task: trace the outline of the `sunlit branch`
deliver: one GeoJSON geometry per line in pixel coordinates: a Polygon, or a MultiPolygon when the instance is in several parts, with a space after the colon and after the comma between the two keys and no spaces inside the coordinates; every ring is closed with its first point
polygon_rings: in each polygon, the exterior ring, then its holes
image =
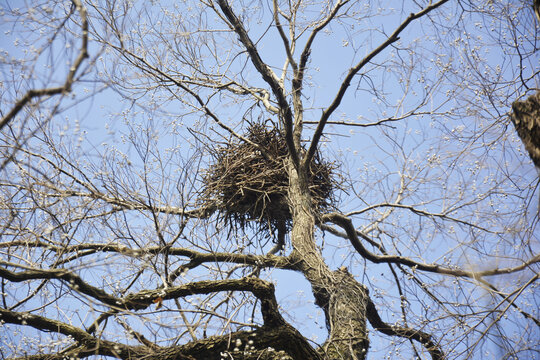
{"type": "Polygon", "coordinates": [[[289,105],[283,88],[280,84],[279,79],[269,67],[261,58],[257,50],[255,45],[250,38],[242,23],[234,13],[232,9],[229,5],[226,0],[218,0],[218,4],[242,43],[245,47],[254,66],[271,88],[274,95],[277,99],[285,129],[285,136],[290,155],[295,165],[299,165],[298,153],[293,140],[293,118],[292,111],[289,105]]]}
{"type": "Polygon", "coordinates": [[[36,97],[51,96],[59,94],[71,92],[73,83],[75,79],[75,75],[85,58],[88,58],[88,28],[87,11],[80,0],[72,0],[72,2],[79,14],[81,21],[81,39],[82,41],[78,56],[70,67],[69,71],[63,85],[58,87],[39,89],[31,89],[21,98],[16,102],[14,106],[0,121],[0,131],[21,111],[26,104],[36,97]]]}
{"type": "MultiPolygon", "coordinates": [[[[366,227],[362,228],[362,233],[366,234],[366,235],[370,234],[373,230],[378,228],[380,224],[393,214],[396,208],[390,207],[384,213],[379,216],[366,227]]],[[[400,175],[399,187],[395,197],[394,203],[400,204],[403,200],[403,196],[407,186],[405,178],[401,173],[400,175]]],[[[385,250],[383,249],[381,244],[381,250],[385,250]]]]}
{"type": "Polygon", "coordinates": [[[331,104],[324,110],[322,114],[303,162],[308,165],[314,155],[326,124],[330,117],[340,104],[346,92],[350,86],[353,78],[358,72],[380,53],[393,43],[399,40],[399,34],[413,21],[424,16],[449,0],[442,0],[432,4],[431,4],[419,12],[410,14],[402,24],[382,43],[352,68],[348,72],[331,104]]]}
{"type": "Polygon", "coordinates": [[[374,329],[390,336],[397,336],[418,341],[423,345],[430,354],[433,360],[440,360],[445,359],[444,354],[438,344],[434,342],[431,335],[419,330],[385,323],[380,317],[373,302],[370,298],[368,301],[367,317],[374,329]]]}
{"type": "MultiPolygon", "coordinates": [[[[26,312],[19,312],[11,311],[6,309],[0,308],[0,320],[6,323],[25,325],[41,330],[50,332],[59,333],[72,337],[77,341],[84,344],[86,349],[91,349],[90,354],[95,351],[102,355],[107,355],[117,357],[122,354],[128,354],[130,347],[123,344],[116,343],[102,339],[98,339],[92,336],[88,333],[75,326],[41,316],[36,315],[26,312]]],[[[85,351],[81,351],[80,355],[85,355],[85,351]]],[[[58,358],[65,358],[65,355],[62,355],[58,358]]]]}
{"type": "Polygon", "coordinates": [[[329,221],[343,228],[346,233],[348,238],[353,246],[360,255],[370,261],[377,263],[394,263],[408,266],[418,270],[441,274],[477,279],[481,277],[503,274],[508,274],[523,270],[535,263],[540,262],[540,254],[518,266],[507,268],[486,270],[475,272],[449,268],[435,264],[426,264],[418,262],[406,257],[391,255],[377,255],[367,250],[361,242],[359,236],[371,243],[374,242],[368,236],[356,230],[353,225],[351,220],[347,217],[341,214],[335,213],[323,215],[322,221],[329,221]]]}
{"type": "Polygon", "coordinates": [[[297,83],[296,87],[301,87],[303,82],[303,78],[305,73],[305,68],[310,56],[313,42],[319,32],[325,28],[335,17],[337,13],[343,6],[349,2],[349,0],[345,0],[343,1],[339,1],[335,4],[333,8],[326,18],[319,22],[314,28],[310,34],[300,57],[300,61],[297,74],[295,76],[295,82],[297,83]]]}
{"type": "MultiPolygon", "coordinates": [[[[274,284],[253,277],[234,280],[206,281],[196,282],[166,289],[142,291],[136,294],[130,294],[123,300],[117,300],[123,309],[143,309],[149,306],[154,298],[170,299],[197,294],[206,294],[224,291],[244,291],[251,292],[260,302],[260,308],[265,326],[256,331],[265,332],[261,339],[265,339],[269,344],[256,344],[267,346],[271,344],[279,349],[281,347],[290,347],[290,341],[282,342],[276,340],[276,336],[281,338],[292,339],[297,348],[287,349],[301,358],[320,359],[318,355],[301,335],[284,320],[279,312],[278,305],[274,293],[274,284]]],[[[209,342],[214,344],[208,348],[211,353],[217,347],[221,348],[228,344],[232,335],[238,338],[247,339],[258,334],[242,331],[223,336],[200,340],[193,343],[171,348],[161,348],[154,346],[130,346],[95,338],[87,332],[82,330],[77,327],[26,312],[16,312],[0,308],[0,318],[3,322],[31,326],[37,329],[59,333],[71,336],[83,346],[72,351],[78,350],[81,355],[91,349],[97,354],[114,356],[120,358],[129,358],[135,354],[146,354],[148,359],[162,359],[164,353],[170,354],[174,352],[179,360],[190,358],[182,354],[198,351],[192,347],[200,342],[202,350],[209,342]]]]}
{"type": "Polygon", "coordinates": [[[263,148],[236,132],[229,126],[219,119],[219,117],[210,109],[205,101],[192,89],[187,86],[182,80],[178,80],[157,67],[150,64],[147,60],[122,46],[120,47],[116,47],[114,48],[126,57],[131,57],[147,67],[147,69],[142,69],[148,72],[152,71],[154,76],[160,76],[162,79],[172,83],[186,92],[194,98],[199,105],[201,110],[218,125],[235,137],[256,147],[260,150],[262,154],[266,154],[266,152],[263,148]]]}
{"type": "MultiPolygon", "coordinates": [[[[540,274],[536,274],[532,278],[520,287],[512,292],[512,293],[505,296],[503,298],[493,309],[496,309],[500,307],[506,302],[508,303],[503,310],[499,311],[497,316],[483,331],[484,333],[488,333],[489,329],[494,325],[498,323],[501,318],[506,314],[511,306],[516,306],[515,303],[516,300],[519,296],[527,287],[531,286],[540,278],[540,274]]],[[[471,358],[471,355],[474,351],[480,340],[479,338],[476,342],[469,347],[467,357],[471,358]]],[[[484,322],[488,317],[491,317],[492,312],[488,312],[478,323],[480,324],[484,322]]],[[[534,320],[537,326],[540,327],[540,321],[527,314],[530,319],[534,320]]],[[[467,331],[467,332],[472,331],[472,328],[467,331]]]]}
{"type": "Polygon", "coordinates": [[[296,61],[294,59],[293,54],[291,50],[291,46],[287,37],[283,30],[283,28],[279,20],[279,11],[278,7],[277,0],[273,0],[273,16],[276,27],[281,38],[286,52],[287,58],[293,69],[295,73],[298,68],[296,61]]]}
{"type": "MultiPolygon", "coordinates": [[[[245,278],[237,280],[223,280],[194,282],[179,286],[149,290],[143,290],[136,293],[129,294],[123,298],[113,296],[100,289],[89,284],[80,277],[71,271],[64,269],[33,269],[17,264],[0,261],[0,265],[27,269],[26,271],[20,272],[13,272],[1,267],[0,268],[0,276],[12,282],[21,282],[30,280],[45,279],[56,279],[64,281],[73,289],[78,292],[89,296],[97,300],[118,310],[141,310],[146,308],[151,305],[156,298],[160,298],[164,300],[179,298],[195,294],[207,294],[215,292],[228,291],[248,291],[252,292],[257,296],[265,297],[269,291],[273,291],[273,285],[257,278],[245,278]]],[[[275,318],[277,309],[267,309],[273,313],[265,314],[275,318]]]]}
{"type": "Polygon", "coordinates": [[[143,345],[149,347],[149,348],[158,349],[159,347],[155,344],[147,339],[144,335],[136,331],[124,321],[117,319],[117,322],[132,336],[143,345]]]}
{"type": "MultiPolygon", "coordinates": [[[[171,247],[166,250],[169,255],[186,257],[190,259],[189,263],[180,267],[184,270],[193,268],[204,263],[213,263],[218,262],[240,264],[263,267],[273,267],[283,269],[296,269],[295,265],[287,257],[277,256],[272,254],[264,255],[239,254],[218,252],[205,254],[188,248],[181,248],[171,247]]],[[[139,249],[135,249],[125,246],[109,244],[91,244],[87,243],[78,245],[60,246],[45,242],[37,241],[17,241],[5,242],[0,243],[0,249],[20,246],[25,247],[29,247],[42,248],[62,254],[74,254],[73,260],[78,259],[92,254],[109,252],[110,253],[116,253],[137,258],[141,258],[148,254],[153,255],[161,254],[165,251],[163,246],[146,247],[139,249]]]]}
{"type": "Polygon", "coordinates": [[[519,294],[528,286],[535,283],[540,276],[537,272],[527,283],[519,289],[515,290],[512,294],[506,294],[500,291],[494,286],[490,283],[484,279],[478,279],[479,282],[488,290],[493,293],[495,293],[503,299],[503,300],[508,302],[510,306],[514,308],[526,318],[532,320],[540,328],[540,321],[533,316],[527,312],[521,309],[515,302],[517,296],[512,299],[510,299],[511,296],[517,293],[519,294]]]}
{"type": "Polygon", "coordinates": [[[156,2],[52,0],[44,6],[6,9],[6,35],[12,45],[0,52],[7,92],[14,92],[0,113],[0,119],[37,87],[59,88],[71,75],[72,89],[30,97],[0,130],[5,136],[0,147],[6,156],[0,167],[0,330],[1,354],[14,360],[51,360],[72,358],[273,360],[278,359],[365,359],[378,356],[435,359],[469,357],[492,352],[511,357],[534,355],[535,335],[540,326],[534,304],[540,258],[536,251],[536,173],[524,164],[519,139],[507,129],[510,102],[535,88],[537,35],[530,4],[436,0],[404,2],[399,6],[347,0],[239,2],[228,0],[156,2]],[[272,283],[314,298],[300,314],[289,301],[278,306],[272,283]],[[80,54],[82,7],[88,10],[88,51],[104,50],[68,73],[80,54]],[[329,164],[331,171],[322,173],[312,166],[345,151],[358,156],[329,164]],[[262,142],[250,131],[258,126],[280,136],[262,142]],[[332,184],[321,203],[314,195],[321,179],[332,184]],[[308,326],[320,340],[311,342],[296,330],[308,326]],[[229,182],[230,187],[211,192],[208,187],[229,182]],[[282,183],[264,173],[268,173],[286,175],[282,183]],[[266,185],[283,190],[275,196],[266,185]],[[290,325],[281,316],[293,313],[290,325]],[[251,200],[249,193],[260,194],[259,200],[251,200]],[[77,101],[66,102],[78,90],[77,101]],[[246,153],[240,159],[226,154],[246,153]]]}
{"type": "MultiPolygon", "coordinates": [[[[433,111],[429,111],[421,112],[412,111],[400,116],[394,116],[371,122],[364,123],[360,123],[347,121],[327,121],[326,125],[338,125],[358,127],[369,127],[381,125],[392,126],[387,124],[389,123],[398,122],[405,119],[409,118],[413,116],[424,116],[422,115],[436,116],[449,115],[445,113],[434,113],[433,111]]],[[[319,124],[319,121],[304,121],[304,124],[319,124]]]]}
{"type": "Polygon", "coordinates": [[[47,279],[58,279],[64,281],[72,288],[78,292],[89,296],[102,302],[103,303],[113,307],[117,307],[123,303],[120,299],[108,294],[103,290],[93,286],[82,280],[79,276],[68,270],[64,269],[36,269],[29,267],[3,261],[0,261],[0,265],[4,266],[27,269],[26,271],[20,272],[13,272],[3,267],[0,267],[0,277],[1,277],[13,282],[22,282],[30,280],[47,279]]]}
{"type": "MultiPolygon", "coordinates": [[[[108,196],[99,192],[92,193],[60,190],[55,194],[47,194],[47,197],[54,198],[56,197],[61,198],[74,197],[101,200],[113,206],[112,210],[99,214],[102,215],[111,214],[118,211],[133,210],[144,211],[149,210],[165,214],[176,215],[180,215],[186,218],[196,218],[201,219],[209,217],[215,210],[213,207],[209,206],[202,207],[190,210],[185,210],[184,208],[168,206],[157,206],[151,207],[150,205],[135,201],[108,196]]],[[[94,216],[88,215],[83,219],[90,219],[99,215],[94,216]]],[[[74,220],[81,220],[79,217],[74,220]]]]}
{"type": "Polygon", "coordinates": [[[223,83],[210,79],[200,79],[188,78],[187,76],[181,81],[183,83],[215,90],[225,90],[237,95],[249,95],[263,103],[263,104],[267,110],[274,114],[278,114],[279,111],[269,100],[270,95],[266,89],[254,88],[244,85],[232,80],[225,83],[223,83]]]}
{"type": "Polygon", "coordinates": [[[361,210],[349,212],[350,213],[343,214],[348,217],[364,213],[371,210],[378,208],[385,208],[383,207],[396,208],[406,209],[416,214],[429,217],[434,217],[443,219],[449,221],[455,222],[487,232],[492,233],[497,233],[478,225],[471,223],[467,221],[452,217],[447,214],[449,211],[442,213],[434,213],[419,209],[411,205],[406,205],[398,203],[379,203],[381,204],[372,205],[361,210]]]}
{"type": "MultiPolygon", "coordinates": [[[[480,276],[477,276],[473,279],[478,282],[486,289],[493,293],[494,293],[503,298],[509,298],[504,293],[500,292],[497,288],[480,276]]],[[[389,267],[393,262],[405,273],[416,281],[421,288],[435,301],[438,301],[437,297],[432,294],[420,281],[418,281],[414,274],[405,270],[402,266],[403,264],[392,261],[388,262],[389,267]]],[[[378,243],[358,230],[355,232],[371,245],[376,248],[384,254],[385,257],[389,255],[382,245],[378,243]]],[[[334,235],[345,239],[349,239],[348,235],[326,224],[319,224],[319,226],[322,230],[330,232],[334,235]]],[[[511,306],[515,308],[519,312],[526,318],[531,320],[540,326],[540,321],[527,312],[522,309],[513,302],[511,302],[511,306]]],[[[536,261],[532,261],[528,264],[531,265],[536,262],[540,262],[540,258],[536,258],[536,261]]],[[[418,268],[415,264],[411,269],[415,270],[418,268]]],[[[513,270],[517,268],[509,268],[513,270]]],[[[393,269],[390,267],[392,271],[394,273],[393,269]]],[[[407,266],[411,266],[406,264],[405,264],[407,266]]]]}
{"type": "MultiPolygon", "coordinates": [[[[335,5],[331,11],[324,20],[320,21],[318,25],[313,29],[300,56],[300,65],[294,69],[294,76],[292,82],[292,92],[295,109],[295,124],[294,141],[298,147],[300,143],[304,124],[302,97],[302,91],[306,65],[309,59],[311,52],[311,47],[317,34],[323,29],[334,19],[338,12],[349,0],[342,1],[340,0],[335,5]]],[[[310,160],[307,161],[303,160],[302,168],[310,165],[310,160]]]]}

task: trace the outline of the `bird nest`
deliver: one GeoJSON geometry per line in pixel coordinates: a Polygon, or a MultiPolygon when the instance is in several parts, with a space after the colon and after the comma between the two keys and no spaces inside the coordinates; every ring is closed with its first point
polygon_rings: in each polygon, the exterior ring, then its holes
{"type": "MultiPolygon", "coordinates": [[[[291,220],[288,198],[289,176],[286,168],[288,153],[285,137],[278,129],[258,123],[250,125],[244,137],[249,141],[232,141],[225,146],[218,147],[212,151],[213,162],[207,171],[204,180],[204,198],[211,207],[216,208],[226,223],[241,229],[251,225],[266,234],[273,234],[274,230],[289,229],[291,220]]],[[[309,183],[313,207],[317,213],[322,213],[334,208],[335,201],[334,192],[336,185],[333,179],[333,173],[336,168],[334,163],[323,161],[317,151],[310,166],[309,183]]]]}

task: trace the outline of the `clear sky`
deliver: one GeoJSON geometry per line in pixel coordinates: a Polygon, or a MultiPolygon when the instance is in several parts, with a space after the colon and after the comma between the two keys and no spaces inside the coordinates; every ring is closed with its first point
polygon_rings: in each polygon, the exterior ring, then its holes
{"type": "MultiPolygon", "coordinates": [[[[506,117],[512,99],[522,94],[515,84],[521,72],[527,74],[538,68],[538,57],[530,57],[525,64],[500,44],[512,40],[498,26],[495,18],[464,12],[451,1],[429,20],[415,23],[400,35],[400,40],[376,57],[357,77],[330,122],[355,123],[351,126],[329,124],[321,148],[326,157],[340,165],[338,172],[344,178],[338,210],[352,215],[355,226],[383,242],[390,253],[407,256],[422,262],[448,264],[476,270],[515,265],[518,256],[539,251],[538,235],[527,231],[524,203],[532,214],[539,208],[536,201],[525,202],[522,197],[532,195],[537,175],[506,117]],[[515,249],[518,239],[528,237],[530,249],[515,249]],[[380,126],[358,126],[382,120],[388,121],[380,126]],[[389,204],[400,204],[392,212],[389,204]],[[477,55],[478,63],[469,63],[477,55]]],[[[156,186],[149,191],[158,205],[180,206],[180,191],[188,190],[189,175],[197,188],[201,180],[188,172],[197,167],[208,168],[208,151],[196,138],[216,144],[230,136],[206,117],[190,108],[193,98],[176,90],[158,86],[156,79],[130,67],[112,51],[91,40],[90,55],[95,64],[64,100],[46,131],[64,152],[77,159],[101,190],[144,196],[146,182],[156,186]],[[117,179],[120,185],[108,188],[107,179],[117,179]],[[117,173],[109,173],[114,163],[117,173]]],[[[174,57],[181,53],[201,57],[205,70],[226,69],[234,79],[254,86],[265,87],[257,72],[241,55],[234,59],[236,48],[225,41],[237,41],[226,33],[207,43],[187,44],[201,34],[185,35],[198,22],[216,30],[224,28],[211,16],[194,17],[188,5],[166,2],[136,2],[129,16],[117,17],[133,40],[125,43],[152,64],[161,64],[173,77],[190,68],[174,57]],[[147,49],[140,48],[136,38],[144,36],[147,49]],[[219,52],[219,62],[207,57],[214,50],[219,52]]],[[[367,2],[356,11],[366,14],[356,21],[344,19],[319,35],[313,48],[304,93],[305,120],[315,122],[333,99],[348,69],[379,45],[417,6],[398,2],[395,8],[378,8],[378,2],[367,2]]],[[[10,58],[24,57],[44,39],[33,32],[30,23],[0,22],[4,100],[20,94],[28,88],[61,82],[79,42],[68,37],[55,37],[50,53],[45,51],[32,66],[11,63],[10,58]],[[17,71],[44,74],[33,79],[19,81],[17,71]]],[[[365,262],[344,239],[319,231],[316,239],[333,270],[345,265],[360,283],[366,284],[385,321],[393,322],[401,319],[398,290],[387,266],[365,262]]],[[[286,318],[306,336],[321,345],[327,334],[321,310],[314,306],[309,284],[299,275],[277,269],[263,273],[276,281],[278,302],[287,311],[286,318]]],[[[251,21],[250,32],[263,59],[280,75],[286,57],[277,31],[270,24],[270,8],[245,5],[245,19],[251,21]]],[[[229,95],[208,97],[208,105],[239,134],[246,130],[244,119],[271,116],[260,108],[229,95]]],[[[451,304],[477,296],[479,307],[498,300],[469,282],[448,277],[418,274],[430,290],[441,285],[440,293],[451,304]]],[[[199,241],[199,246],[215,246],[215,250],[235,250],[228,233],[210,225],[194,226],[190,230],[195,239],[209,234],[219,240],[214,243],[199,241]]],[[[425,315],[427,319],[441,315],[421,308],[431,300],[412,283],[406,290],[411,314],[425,315]]],[[[390,339],[371,334],[372,359],[389,356],[390,339]]],[[[140,237],[152,236],[150,219],[133,213],[130,224],[140,237]]],[[[496,285],[509,292],[515,284],[526,280],[529,273],[498,278],[496,285]]],[[[87,231],[96,242],[115,241],[114,233],[104,228],[87,231]]],[[[504,326],[510,334],[524,325],[520,314],[512,314],[504,326]]],[[[107,258],[104,271],[116,276],[117,264],[107,258]]],[[[486,351],[499,352],[495,339],[485,347],[486,351]]],[[[303,139],[309,141],[314,124],[307,126],[303,139]]],[[[271,245],[247,247],[252,251],[268,250],[271,245]]],[[[150,278],[151,288],[161,285],[159,277],[150,278]]],[[[527,79],[527,87],[539,87],[538,80],[527,79]]],[[[198,271],[185,277],[199,279],[205,275],[198,271]]],[[[306,9],[306,17],[316,15],[314,7],[306,9]]],[[[453,350],[460,352],[468,345],[459,343],[453,350]]],[[[306,36],[302,37],[295,54],[300,52],[306,36]]],[[[440,318],[439,335],[447,322],[440,318]]],[[[201,89],[201,97],[214,90],[201,89]]],[[[524,47],[529,52],[531,44],[524,42],[524,47]]],[[[406,274],[399,273],[400,279],[405,282],[406,274]]],[[[47,13],[45,1],[40,9],[47,13]]],[[[3,7],[14,2],[1,2],[3,7]]]]}

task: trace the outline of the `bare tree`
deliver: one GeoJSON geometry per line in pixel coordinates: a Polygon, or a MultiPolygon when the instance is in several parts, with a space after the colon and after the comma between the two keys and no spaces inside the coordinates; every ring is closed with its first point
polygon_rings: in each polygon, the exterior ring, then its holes
{"type": "Polygon", "coordinates": [[[49,40],[47,62],[14,42],[3,54],[3,85],[1,149],[5,159],[0,185],[1,212],[0,273],[1,282],[0,337],[1,358],[50,359],[111,357],[125,359],[411,359],[533,358],[538,352],[537,282],[540,258],[536,203],[529,201],[538,184],[537,176],[514,131],[507,131],[512,100],[538,87],[537,45],[539,38],[531,4],[489,2],[482,4],[444,0],[402,2],[397,9],[369,1],[232,2],[225,0],[186,2],[80,1],[32,4],[23,10],[4,5],[3,14],[12,37],[29,30],[55,40],[59,33],[84,45],[72,54],[49,40]],[[276,287],[311,290],[309,311],[321,310],[321,323],[300,317],[276,296],[276,287]],[[67,79],[54,86],[58,64],[70,63],[67,79]],[[51,95],[74,96],[48,107],[51,95]],[[304,283],[292,283],[286,274],[300,274],[304,283]],[[88,52],[91,56],[87,69],[79,70],[88,52]],[[313,333],[324,334],[324,339],[309,338],[313,333]],[[48,78],[38,69],[47,64],[48,78]]]}

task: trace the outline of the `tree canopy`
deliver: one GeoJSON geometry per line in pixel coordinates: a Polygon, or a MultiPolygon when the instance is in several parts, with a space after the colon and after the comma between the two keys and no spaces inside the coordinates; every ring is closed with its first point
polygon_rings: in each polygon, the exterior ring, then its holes
{"type": "Polygon", "coordinates": [[[539,239],[539,175],[529,155],[536,136],[526,132],[528,124],[540,124],[537,111],[522,110],[540,89],[538,58],[540,31],[532,1],[405,1],[389,4],[376,1],[106,0],[58,0],[27,3],[1,1],[0,98],[0,358],[5,359],[117,358],[122,359],[521,359],[538,357],[540,328],[538,315],[539,239]]]}

